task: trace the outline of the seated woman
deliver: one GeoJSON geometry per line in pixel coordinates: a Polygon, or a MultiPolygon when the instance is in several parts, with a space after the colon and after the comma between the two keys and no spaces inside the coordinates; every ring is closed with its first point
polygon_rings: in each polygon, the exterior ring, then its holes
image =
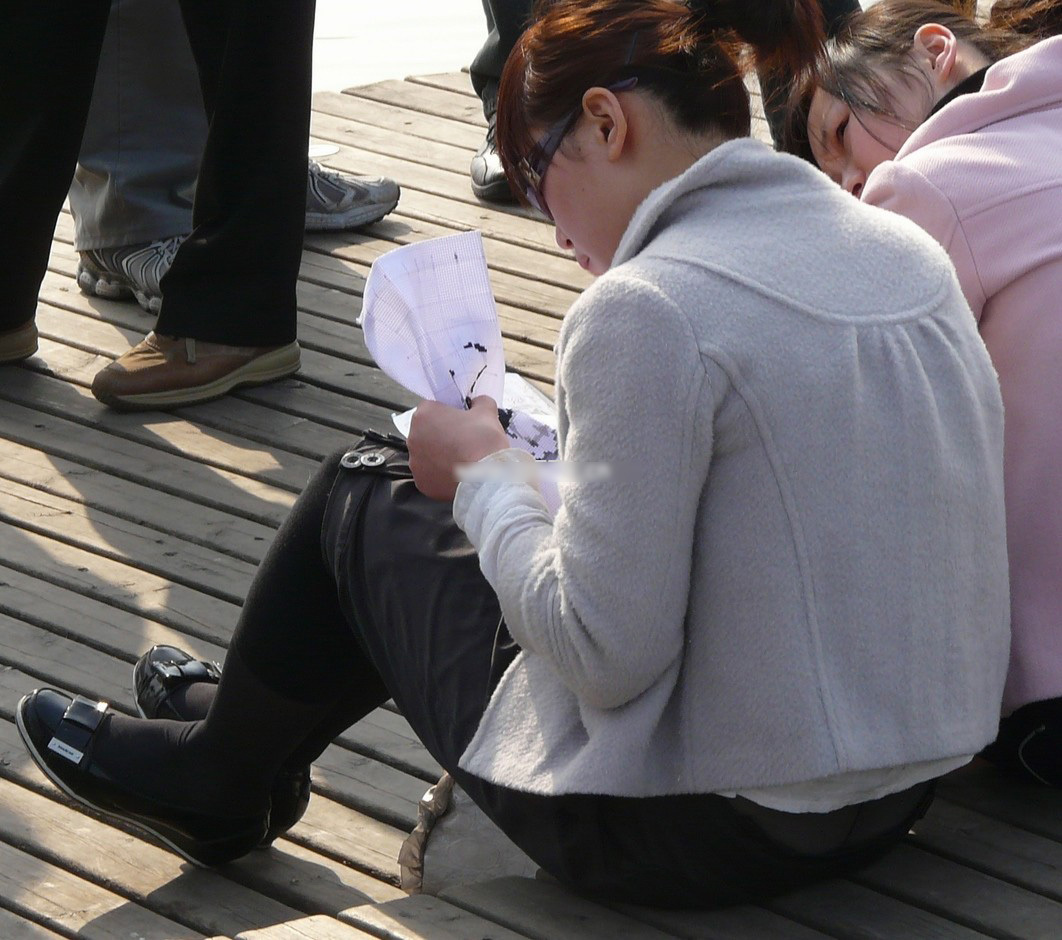
{"type": "Polygon", "coordinates": [[[853,201],[808,164],[749,139],[750,104],[733,50],[734,31],[761,49],[812,48],[818,34],[813,2],[777,2],[777,17],[741,0],[691,9],[669,0],[564,0],[548,5],[511,54],[501,86],[498,144],[515,188],[557,222],[556,240],[599,278],[570,309],[559,342],[557,391],[561,450],[572,471],[555,518],[547,512],[523,453],[510,449],[493,401],[478,398],[467,411],[425,402],[414,417],[407,455],[374,435],[322,466],[283,527],[252,585],[218,686],[188,683],[171,710],[203,721],[135,720],[46,689],[28,695],[17,710],[20,731],[43,771],[78,800],[154,832],[192,861],[216,864],[245,852],[295,809],[285,780],[316,758],[338,732],[392,696],[431,754],[519,847],[563,884],[599,897],[666,906],[709,906],[757,898],[861,867],[894,845],[928,806],[934,778],[970,760],[995,734],[1007,658],[1009,610],[1002,483],[1002,410],[996,378],[945,253],[911,222],[853,201]],[[457,485],[456,473],[473,464],[476,474],[457,485]]]}
{"type": "Polygon", "coordinates": [[[984,755],[1041,783],[1062,787],[1062,409],[1062,137],[1062,37],[1032,41],[1062,27],[1062,6],[1055,1],[999,5],[986,28],[934,0],[884,0],[849,21],[805,77],[789,148],[807,147],[818,166],[865,203],[884,207],[913,219],[947,249],[999,375],[1006,412],[1005,472],[1012,607],[1011,658],[998,740],[984,755]],[[1032,36],[1018,34],[1014,28],[1032,28],[1032,36]]]}

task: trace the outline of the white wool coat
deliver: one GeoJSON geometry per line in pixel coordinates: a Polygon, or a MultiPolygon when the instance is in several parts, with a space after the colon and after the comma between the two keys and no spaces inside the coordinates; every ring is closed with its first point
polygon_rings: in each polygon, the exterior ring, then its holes
{"type": "MultiPolygon", "coordinates": [[[[631,221],[609,271],[583,294],[567,315],[558,346],[557,395],[562,458],[610,465],[610,479],[563,484],[561,511],[551,520],[534,486],[513,480],[461,483],[453,515],[475,546],[521,651],[499,683],[460,765],[501,785],[544,794],[575,792],[643,796],[770,787],[974,753],[995,737],[1008,654],[1008,590],[1002,472],[1002,409],[996,377],[946,253],[910,220],[858,203],[807,164],[747,139],[725,143],[648,196],[631,221]]],[[[493,461],[521,460],[504,451],[493,461]]]]}

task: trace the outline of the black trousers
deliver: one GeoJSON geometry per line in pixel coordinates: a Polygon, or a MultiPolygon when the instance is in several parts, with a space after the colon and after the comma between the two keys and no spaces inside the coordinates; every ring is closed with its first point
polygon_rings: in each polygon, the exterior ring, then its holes
{"type": "Polygon", "coordinates": [[[294,702],[336,702],[334,710],[296,749],[295,760],[312,760],[340,730],[391,696],[430,752],[498,826],[537,863],[563,883],[588,895],[668,907],[711,907],[764,897],[802,884],[851,871],[885,853],[929,804],[931,785],[824,815],[789,815],[713,794],[632,798],[592,795],[540,796],[498,786],[464,772],[456,765],[477,727],[494,684],[518,652],[504,631],[497,599],[480,572],[477,555],[452,520],[450,506],[426,499],[414,488],[403,451],[368,439],[353,452],[383,456],[380,466],[343,468],[339,453],[326,462],[298,502],[256,577],[232,644],[242,661],[265,683],[294,702]]]}
{"type": "MultiPolygon", "coordinates": [[[[165,301],[156,329],[161,333],[237,345],[275,345],[293,341],[296,331],[295,288],[303,239],[314,0],[181,0],[181,8],[198,66],[210,127],[200,172],[191,234],[164,281],[165,301]]],[[[0,249],[8,275],[4,303],[0,305],[0,332],[15,328],[33,319],[40,282],[45,272],[55,222],[74,173],[110,4],[109,0],[36,0],[4,3],[0,17],[0,249]]]]}
{"type": "Polygon", "coordinates": [[[488,31],[486,40],[470,65],[470,75],[474,90],[482,98],[487,116],[492,113],[502,71],[509,53],[530,21],[534,0],[482,0],[488,31]]]}

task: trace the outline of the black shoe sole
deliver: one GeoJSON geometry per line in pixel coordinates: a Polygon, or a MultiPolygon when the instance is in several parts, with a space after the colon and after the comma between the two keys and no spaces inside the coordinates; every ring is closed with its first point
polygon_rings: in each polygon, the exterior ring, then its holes
{"type": "Polygon", "coordinates": [[[53,771],[47,760],[38,750],[23,717],[23,711],[32,696],[31,692],[21,698],[16,709],[16,725],[21,738],[35,764],[54,785],[73,801],[106,818],[116,820],[149,834],[191,864],[203,868],[215,867],[242,856],[253,848],[265,830],[265,819],[258,835],[252,840],[249,834],[230,836],[211,846],[184,834],[178,835],[179,829],[135,812],[102,805],[78,793],[60,776],[53,771]]]}
{"type": "Polygon", "coordinates": [[[517,201],[508,183],[507,179],[503,177],[500,181],[483,184],[479,184],[474,180],[470,180],[472,192],[477,198],[489,202],[503,204],[515,204],[517,201]]]}

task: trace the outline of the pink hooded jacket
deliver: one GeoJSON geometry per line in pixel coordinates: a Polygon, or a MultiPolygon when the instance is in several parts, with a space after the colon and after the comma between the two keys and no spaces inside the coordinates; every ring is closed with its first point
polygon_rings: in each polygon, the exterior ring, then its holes
{"type": "Polygon", "coordinates": [[[894,159],[875,168],[868,180],[861,199],[909,217],[935,237],[949,253],[999,376],[1005,408],[1005,477],[1012,606],[1012,641],[1010,666],[1003,706],[1004,715],[1029,702],[1062,696],[1062,37],[1054,37],[996,63],[988,70],[982,90],[956,98],[916,129],[894,159]]]}

